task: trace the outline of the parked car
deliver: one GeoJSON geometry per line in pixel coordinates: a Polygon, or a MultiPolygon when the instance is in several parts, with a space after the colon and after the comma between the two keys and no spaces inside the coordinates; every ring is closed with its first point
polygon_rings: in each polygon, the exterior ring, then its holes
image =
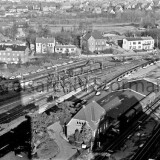
{"type": "Polygon", "coordinates": [[[47,67],[47,69],[51,69],[51,67],[47,67]]]}
{"type": "Polygon", "coordinates": [[[17,75],[16,78],[22,78],[22,76],[21,75],[17,75]]]}
{"type": "Polygon", "coordinates": [[[95,95],[97,96],[101,95],[101,92],[97,91],[95,95]]]}
{"type": "Polygon", "coordinates": [[[11,79],[15,79],[17,77],[13,76],[11,77],[9,78],[11,79]]]}
{"type": "Polygon", "coordinates": [[[28,76],[30,74],[28,73],[24,73],[23,76],[28,76]]]}
{"type": "Polygon", "coordinates": [[[33,71],[32,70],[31,74],[35,74],[37,72],[33,71]]]}

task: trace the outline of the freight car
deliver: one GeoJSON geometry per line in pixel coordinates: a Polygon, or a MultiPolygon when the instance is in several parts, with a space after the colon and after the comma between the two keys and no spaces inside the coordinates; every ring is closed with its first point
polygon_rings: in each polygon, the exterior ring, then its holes
{"type": "Polygon", "coordinates": [[[102,67],[101,63],[97,63],[99,62],[92,64],[91,64],[80,66],[76,68],[72,68],[67,71],[67,72],[69,75],[71,77],[79,75],[86,73],[93,72],[98,70],[102,68],[102,67]]]}
{"type": "Polygon", "coordinates": [[[0,82],[0,96],[1,94],[0,98],[0,102],[3,102],[9,100],[9,99],[14,97],[19,96],[19,99],[21,95],[20,94],[21,88],[19,80],[13,79],[15,80],[6,79],[8,80],[4,80],[0,82]]]}
{"type": "Polygon", "coordinates": [[[142,113],[143,113],[142,105],[139,103],[137,104],[136,105],[132,107],[123,114],[118,118],[120,122],[122,128],[130,122],[136,117],[138,117],[136,116],[142,113]]]}

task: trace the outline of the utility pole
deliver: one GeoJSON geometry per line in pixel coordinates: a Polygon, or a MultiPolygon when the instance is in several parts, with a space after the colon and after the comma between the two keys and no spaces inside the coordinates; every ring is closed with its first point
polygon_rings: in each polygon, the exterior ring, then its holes
{"type": "Polygon", "coordinates": [[[158,47],[158,42],[159,44],[158,39],[158,35],[157,38],[157,49],[158,47]]]}

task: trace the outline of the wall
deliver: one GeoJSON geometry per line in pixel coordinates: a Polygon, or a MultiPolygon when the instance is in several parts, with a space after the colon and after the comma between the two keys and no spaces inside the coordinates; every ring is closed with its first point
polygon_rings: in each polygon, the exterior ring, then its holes
{"type": "Polygon", "coordinates": [[[67,125],[67,136],[69,136],[75,133],[75,131],[77,128],[80,132],[82,125],[83,124],[77,124],[77,122],[85,123],[87,121],[75,119],[71,119],[71,120],[67,125]]]}

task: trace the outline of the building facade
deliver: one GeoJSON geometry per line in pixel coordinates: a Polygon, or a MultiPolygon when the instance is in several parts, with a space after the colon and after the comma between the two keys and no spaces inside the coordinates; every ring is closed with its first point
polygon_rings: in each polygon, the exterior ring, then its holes
{"type": "Polygon", "coordinates": [[[126,50],[140,50],[149,51],[154,49],[154,39],[151,37],[128,37],[130,38],[125,38],[123,39],[123,43],[122,48],[124,48],[126,50]]]}
{"type": "Polygon", "coordinates": [[[54,53],[55,49],[55,38],[36,38],[36,53],[39,54],[54,53]]]}
{"type": "Polygon", "coordinates": [[[14,43],[0,43],[0,60],[1,62],[10,63],[26,63],[28,61],[29,55],[29,49],[26,45],[25,43],[20,44],[16,43],[18,44],[14,43]]]}
{"type": "Polygon", "coordinates": [[[93,101],[92,102],[85,106],[83,106],[83,108],[68,122],[66,126],[66,136],[68,137],[73,134],[74,134],[76,129],[78,129],[80,131],[82,127],[85,123],[91,128],[92,132],[92,135],[94,138],[97,130],[97,128],[101,118],[105,113],[105,111],[97,102],[93,101]]]}
{"type": "Polygon", "coordinates": [[[56,45],[55,48],[55,52],[58,53],[64,53],[62,54],[66,53],[73,54],[71,53],[76,53],[77,49],[78,48],[74,45],[56,45]]]}
{"type": "Polygon", "coordinates": [[[93,52],[96,51],[101,51],[106,49],[109,47],[106,45],[106,41],[108,41],[103,37],[101,33],[97,31],[91,31],[93,32],[89,32],[82,37],[83,44],[85,43],[89,51],[93,52]]]}

